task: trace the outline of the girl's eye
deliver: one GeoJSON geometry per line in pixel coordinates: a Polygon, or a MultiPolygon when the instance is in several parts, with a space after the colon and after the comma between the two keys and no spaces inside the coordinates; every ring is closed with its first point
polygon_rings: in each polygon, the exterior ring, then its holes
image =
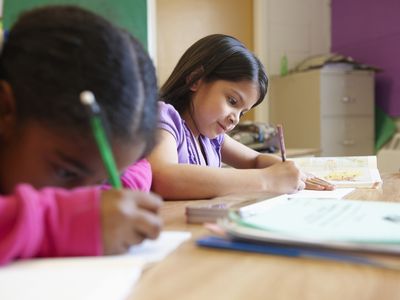
{"type": "Polygon", "coordinates": [[[235,98],[229,97],[228,98],[228,103],[234,106],[235,104],[236,106],[237,100],[235,98]]]}
{"type": "Polygon", "coordinates": [[[80,176],[75,172],[74,172],[62,167],[56,167],[55,170],[56,176],[60,179],[64,180],[65,181],[69,181],[77,179],[80,176]]]}

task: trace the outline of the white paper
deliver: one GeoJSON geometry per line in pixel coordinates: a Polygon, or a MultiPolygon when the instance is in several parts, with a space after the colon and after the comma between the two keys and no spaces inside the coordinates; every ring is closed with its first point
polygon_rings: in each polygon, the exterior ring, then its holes
{"type": "Polygon", "coordinates": [[[342,241],[358,242],[363,243],[400,244],[400,204],[392,202],[349,200],[326,199],[322,200],[318,199],[293,199],[279,204],[266,211],[245,217],[240,220],[240,224],[259,229],[284,235],[301,238],[310,238],[319,240],[342,241]]]}
{"type": "Polygon", "coordinates": [[[38,299],[77,300],[81,299],[90,300],[126,299],[140,277],[141,271],[146,264],[161,260],[192,235],[188,232],[182,232],[164,231],[156,241],[146,241],[142,244],[131,248],[129,254],[104,257],[90,257],[43,259],[34,259],[16,262],[0,268],[0,300],[38,299]]]}
{"type": "Polygon", "coordinates": [[[271,198],[258,202],[245,206],[241,207],[239,210],[242,216],[247,216],[270,210],[273,206],[278,205],[287,201],[288,201],[288,194],[284,194],[279,196],[271,198]]]}
{"type": "Polygon", "coordinates": [[[184,241],[190,239],[191,235],[191,232],[175,231],[164,231],[157,240],[146,240],[141,244],[137,246],[131,247],[129,253],[124,256],[132,256],[139,257],[145,261],[145,263],[150,263],[160,261],[166,257],[170,253],[174,250],[184,241]]]}
{"type": "Polygon", "coordinates": [[[290,199],[322,199],[320,200],[329,199],[342,199],[346,195],[353,191],[355,188],[341,188],[331,191],[325,191],[303,190],[298,192],[294,194],[285,194],[275,197],[264,200],[248,205],[244,206],[239,209],[240,213],[244,216],[247,216],[259,213],[270,209],[274,206],[285,202],[290,199]]]}
{"type": "Polygon", "coordinates": [[[350,193],[355,189],[353,188],[336,188],[335,190],[329,191],[304,190],[297,192],[298,193],[288,195],[289,200],[290,199],[299,198],[305,198],[332,199],[341,199],[345,196],[350,193]]]}

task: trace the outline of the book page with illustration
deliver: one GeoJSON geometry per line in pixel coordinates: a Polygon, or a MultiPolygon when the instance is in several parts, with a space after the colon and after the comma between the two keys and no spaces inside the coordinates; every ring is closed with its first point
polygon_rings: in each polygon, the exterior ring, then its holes
{"type": "Polygon", "coordinates": [[[338,187],[376,188],[378,187],[382,181],[377,165],[377,161],[376,156],[352,156],[350,157],[316,157],[294,158],[293,160],[302,171],[309,172],[316,176],[328,181],[338,187]]]}

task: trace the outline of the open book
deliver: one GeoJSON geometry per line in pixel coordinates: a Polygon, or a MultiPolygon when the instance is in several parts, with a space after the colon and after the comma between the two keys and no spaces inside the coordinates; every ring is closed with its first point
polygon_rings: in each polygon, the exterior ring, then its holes
{"type": "Polygon", "coordinates": [[[302,171],[309,172],[316,176],[326,180],[338,187],[374,188],[377,188],[382,182],[379,171],[377,167],[377,161],[376,156],[354,156],[350,157],[312,157],[296,158],[292,159],[302,171]]]}
{"type": "Polygon", "coordinates": [[[219,225],[227,232],[228,236],[235,240],[242,240],[250,242],[298,246],[323,249],[384,253],[400,255],[400,203],[356,200],[323,199],[291,199],[281,196],[264,202],[262,207],[252,207],[236,212],[231,212],[228,218],[219,221],[219,225]]]}

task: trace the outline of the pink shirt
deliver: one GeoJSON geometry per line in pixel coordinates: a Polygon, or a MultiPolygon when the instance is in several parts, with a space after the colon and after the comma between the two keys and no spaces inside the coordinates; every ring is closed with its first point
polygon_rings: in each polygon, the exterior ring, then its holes
{"type": "MultiPolygon", "coordinates": [[[[0,196],[0,266],[16,259],[34,257],[79,256],[102,255],[102,248],[100,214],[100,187],[86,187],[69,190],[51,187],[37,190],[25,183],[17,186],[13,194],[5,196],[0,196]]],[[[144,191],[150,191],[152,177],[150,164],[145,160],[141,160],[127,169],[121,177],[124,187],[144,191]]]]}

